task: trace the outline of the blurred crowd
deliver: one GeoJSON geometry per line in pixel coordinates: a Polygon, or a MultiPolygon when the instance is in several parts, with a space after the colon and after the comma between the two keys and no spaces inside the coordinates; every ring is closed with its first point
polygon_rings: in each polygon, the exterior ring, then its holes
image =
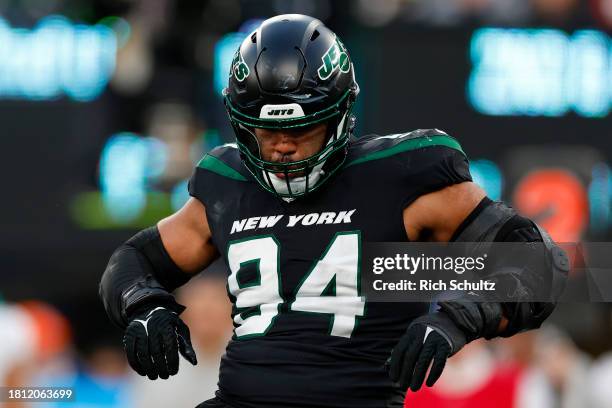
{"type": "Polygon", "coordinates": [[[397,19],[406,22],[420,22],[438,25],[453,25],[469,23],[523,26],[524,25],[541,25],[564,26],[589,23],[595,23],[607,27],[612,27],[612,3],[608,0],[595,0],[587,2],[579,0],[358,0],[359,5],[355,10],[362,23],[369,25],[380,26],[387,24],[397,19]]]}
{"type": "Polygon", "coordinates": [[[482,340],[474,342],[448,361],[440,381],[432,388],[413,393],[408,393],[405,407],[483,408],[494,406],[498,408],[538,408],[542,407],[569,408],[600,408],[609,407],[612,400],[612,391],[608,385],[612,371],[612,354],[603,355],[595,360],[579,349],[566,333],[551,324],[539,330],[525,333],[506,339],[498,339],[488,343],[482,340]]]}
{"type": "MultiPolygon", "coordinates": [[[[144,408],[191,407],[213,396],[216,388],[220,358],[231,335],[230,304],[227,298],[224,277],[221,270],[197,276],[177,293],[177,299],[188,308],[182,316],[190,328],[192,341],[198,356],[198,366],[192,366],[181,358],[179,374],[169,379],[152,381],[133,372],[126,363],[118,338],[113,342],[100,342],[83,350],[78,348],[73,331],[78,330],[53,306],[37,300],[0,305],[0,333],[4,342],[0,354],[0,385],[11,387],[38,386],[72,387],[78,402],[52,403],[6,403],[7,407],[19,408],[40,407],[91,407],[144,408]]],[[[608,408],[612,399],[612,352],[606,352],[596,357],[580,348],[566,331],[553,323],[540,329],[504,339],[474,341],[447,362],[443,375],[433,388],[425,387],[416,393],[408,391],[404,406],[412,408],[569,408],[608,408]]]]}
{"type": "Polygon", "coordinates": [[[231,335],[232,325],[230,317],[231,305],[227,297],[225,277],[215,265],[177,292],[177,300],[188,307],[181,317],[189,326],[193,345],[199,362],[195,367],[181,359],[179,373],[167,380],[152,381],[145,377],[141,377],[129,368],[121,346],[121,336],[107,330],[97,334],[98,338],[88,339],[86,346],[80,343],[78,331],[83,324],[73,325],[57,308],[40,301],[31,301],[1,304],[0,309],[0,333],[4,343],[0,351],[0,385],[10,387],[38,386],[43,387],[68,387],[73,388],[76,402],[52,403],[6,403],[7,407],[19,408],[34,407],[144,407],[192,407],[215,394],[220,358],[231,335]]]}
{"type": "MultiPolygon", "coordinates": [[[[489,24],[563,24],[579,21],[585,22],[590,21],[608,27],[612,27],[612,2],[608,0],[333,0],[210,0],[201,2],[193,2],[185,7],[201,12],[208,29],[234,24],[242,19],[250,18],[252,14],[269,15],[291,13],[300,13],[312,15],[325,20],[342,10],[354,15],[361,23],[372,26],[381,26],[396,21],[411,22],[418,21],[426,23],[447,25],[460,24],[471,21],[489,24]]],[[[19,20],[37,19],[43,16],[68,8],[91,14],[91,5],[73,0],[56,0],[48,2],[23,2],[5,1],[0,4],[0,14],[19,20]]],[[[160,0],[154,5],[142,0],[101,0],[95,2],[95,8],[137,11],[142,17],[151,18],[158,16],[160,11],[166,13],[175,8],[176,0],[160,0]]],[[[166,25],[161,20],[154,29],[166,25]]]]}

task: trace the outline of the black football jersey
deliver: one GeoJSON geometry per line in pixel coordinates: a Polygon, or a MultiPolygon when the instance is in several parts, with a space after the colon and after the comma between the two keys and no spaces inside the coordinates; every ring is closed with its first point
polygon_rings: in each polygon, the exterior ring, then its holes
{"type": "Polygon", "coordinates": [[[404,395],[390,381],[384,365],[392,349],[413,318],[429,311],[429,305],[422,303],[372,303],[360,293],[360,255],[362,242],[395,242],[407,240],[402,214],[404,209],[419,196],[453,184],[471,180],[467,159],[457,140],[438,130],[418,130],[409,133],[384,136],[367,136],[351,141],[347,157],[339,171],[316,191],[288,203],[261,188],[242,163],[236,146],[229,144],[214,149],[200,161],[189,184],[189,193],[204,204],[214,243],[228,267],[228,293],[233,304],[234,335],[221,361],[218,397],[236,408],[302,407],[325,407],[376,408],[402,405],[404,395]]]}

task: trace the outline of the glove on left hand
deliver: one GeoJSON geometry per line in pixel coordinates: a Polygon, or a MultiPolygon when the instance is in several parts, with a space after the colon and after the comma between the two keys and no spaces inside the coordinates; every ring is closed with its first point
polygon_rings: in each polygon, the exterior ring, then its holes
{"type": "Polygon", "coordinates": [[[400,386],[403,390],[409,387],[413,391],[417,391],[421,388],[430,365],[432,365],[426,383],[430,388],[438,380],[445,366],[447,358],[459,351],[467,342],[466,336],[444,312],[435,312],[419,317],[413,321],[392,352],[387,362],[390,378],[400,386]]]}

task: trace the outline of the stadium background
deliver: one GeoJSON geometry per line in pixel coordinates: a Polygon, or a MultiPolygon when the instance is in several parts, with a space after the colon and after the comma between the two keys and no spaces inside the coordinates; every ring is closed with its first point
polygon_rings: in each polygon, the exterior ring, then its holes
{"type": "MultiPolygon", "coordinates": [[[[119,243],[180,207],[187,198],[186,183],[195,163],[208,149],[233,139],[220,96],[235,47],[265,18],[282,13],[298,12],[318,17],[339,34],[350,50],[361,89],[357,110],[357,133],[399,133],[418,128],[438,127],[459,139],[472,162],[472,173],[493,199],[503,199],[544,225],[559,242],[608,241],[612,236],[612,0],[287,0],[265,1],[235,0],[180,1],[108,0],[4,1],[0,1],[0,142],[2,177],[0,269],[0,383],[4,385],[74,385],[78,401],[67,406],[154,406],[166,406],[164,396],[192,402],[207,398],[215,384],[216,365],[230,326],[218,267],[179,294],[194,312],[187,317],[202,355],[199,371],[190,370],[173,384],[146,383],[128,372],[120,348],[121,333],[108,323],[97,296],[97,283],[111,253],[119,243]]],[[[522,384],[519,398],[503,398],[508,407],[612,407],[612,356],[612,312],[606,303],[560,305],[546,331],[470,348],[446,377],[459,384],[453,398],[500,398],[501,392],[481,393],[494,388],[485,376],[472,384],[466,379],[488,364],[522,384]]],[[[512,381],[500,379],[496,389],[514,390],[512,381]]]]}

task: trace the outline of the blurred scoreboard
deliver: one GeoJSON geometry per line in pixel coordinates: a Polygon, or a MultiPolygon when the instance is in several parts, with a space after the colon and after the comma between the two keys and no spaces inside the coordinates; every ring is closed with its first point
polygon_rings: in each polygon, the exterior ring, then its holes
{"type": "Polygon", "coordinates": [[[471,160],[473,176],[492,197],[505,199],[520,211],[538,221],[559,241],[600,240],[612,237],[612,178],[610,168],[612,157],[612,118],[609,114],[612,101],[612,47],[608,34],[593,30],[578,30],[572,33],[551,29],[520,29],[480,28],[473,30],[429,30],[395,26],[382,31],[362,31],[354,33],[348,42],[357,70],[357,79],[361,86],[359,113],[361,133],[395,133],[418,128],[440,128],[458,139],[471,160]]]}
{"type": "MultiPolygon", "coordinates": [[[[339,32],[351,51],[361,92],[357,107],[358,133],[396,133],[419,128],[439,128],[458,138],[471,159],[473,176],[495,199],[504,199],[551,230],[558,240],[597,239],[610,238],[612,229],[611,204],[612,119],[609,113],[612,95],[612,55],[609,34],[594,30],[512,29],[490,28],[462,29],[434,29],[397,24],[376,30],[350,27],[339,32]]],[[[163,172],[165,145],[127,124],[140,123],[133,115],[134,98],[126,98],[108,90],[118,40],[111,40],[114,32],[103,26],[72,26],[63,18],[47,18],[34,30],[11,30],[7,23],[0,20],[0,38],[5,38],[17,54],[0,54],[0,71],[7,73],[0,80],[0,117],[5,136],[0,139],[6,156],[3,161],[4,189],[0,209],[5,234],[0,239],[4,248],[21,248],[35,237],[40,248],[96,248],[102,239],[111,244],[176,209],[186,198],[184,180],[160,186],[154,179],[163,172]],[[51,71],[30,55],[50,40],[55,46],[51,71]],[[89,63],[81,69],[77,62],[71,76],[63,57],[89,63]],[[10,62],[11,55],[21,55],[20,59],[10,62]],[[33,73],[27,82],[28,69],[33,73]]],[[[205,103],[198,112],[211,126],[203,150],[233,137],[223,112],[220,90],[234,46],[257,24],[251,20],[243,30],[220,38],[215,49],[214,62],[205,103]]],[[[205,76],[198,67],[184,75],[205,76]]]]}

